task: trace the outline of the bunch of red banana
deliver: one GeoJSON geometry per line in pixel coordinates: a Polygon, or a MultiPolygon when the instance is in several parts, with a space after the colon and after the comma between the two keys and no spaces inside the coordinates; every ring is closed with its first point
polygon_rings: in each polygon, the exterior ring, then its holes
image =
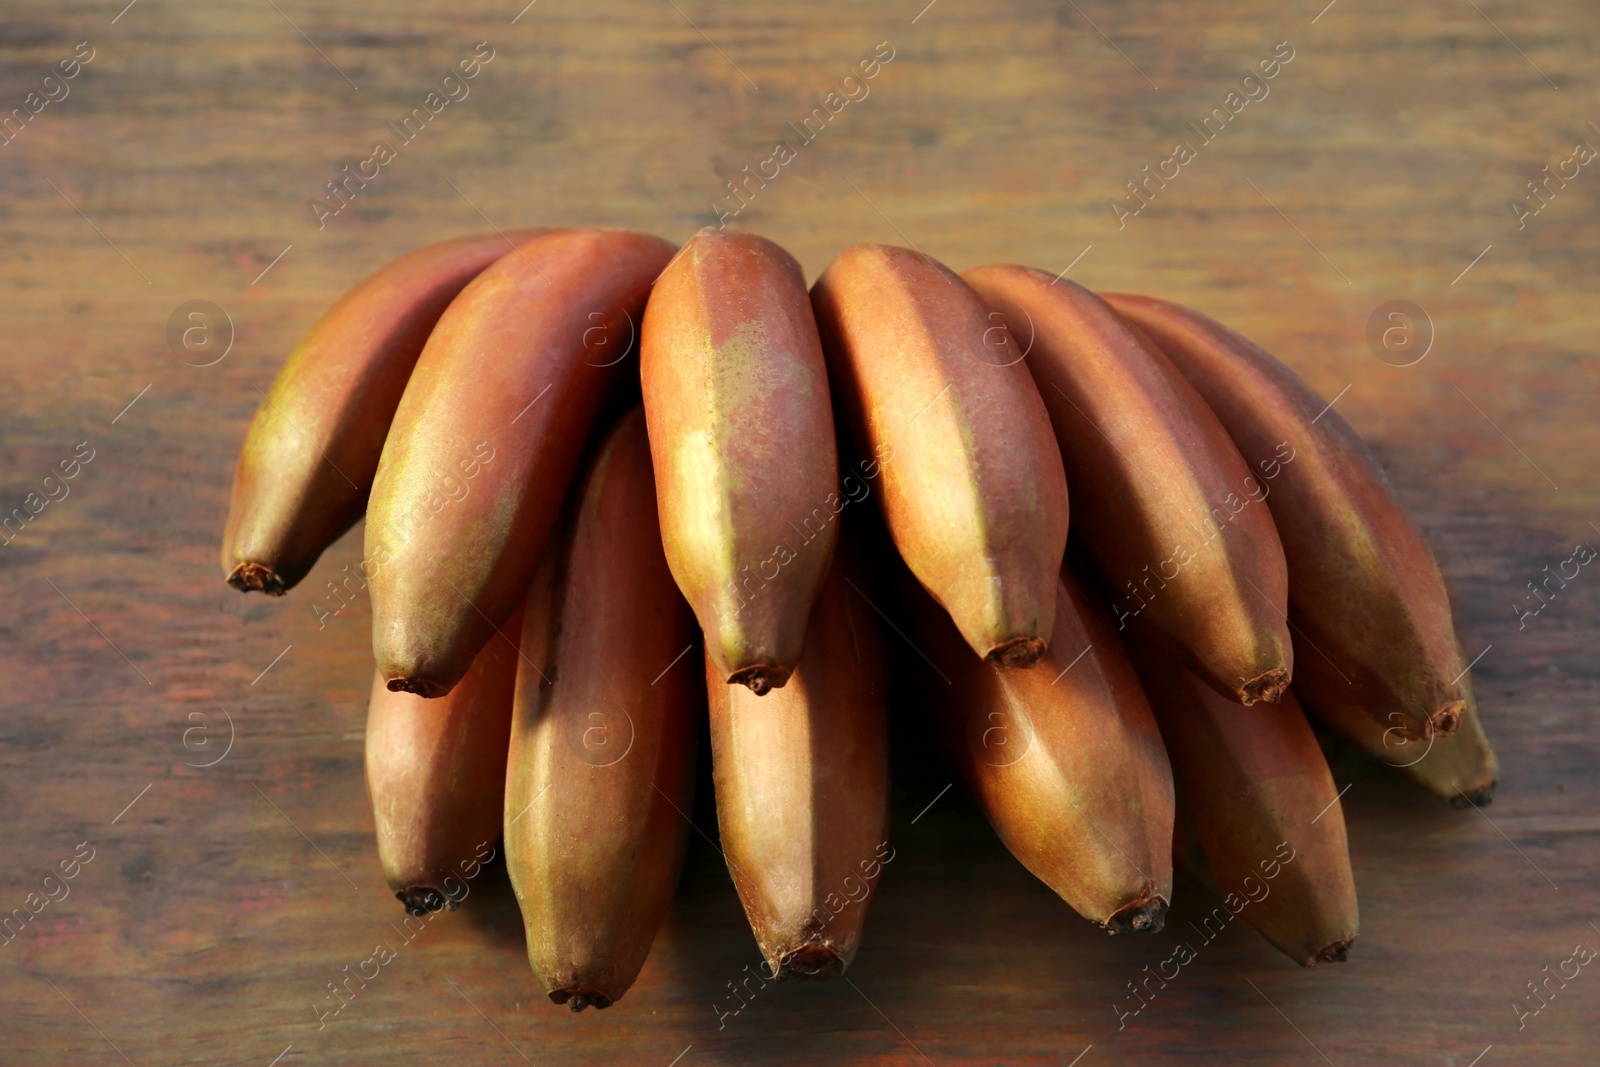
{"type": "Polygon", "coordinates": [[[984,267],[959,276],[918,252],[865,244],[843,251],[808,291],[796,260],[763,238],[706,229],[680,249],[641,233],[557,228],[445,242],[404,256],[345,295],[296,349],[251,423],[238,466],[221,561],[229,584],[282,596],[363,513],[376,669],[365,743],[380,862],[396,895],[414,914],[457,906],[486,846],[501,839],[535,974],[555,1003],[607,1008],[634,983],[668,909],[690,836],[696,740],[709,727],[720,848],[772,978],[840,975],[854,958],[889,847],[888,699],[923,697],[978,803],[1015,856],[1083,916],[1112,931],[1159,931],[1171,898],[1174,851],[1243,918],[1303,965],[1343,959],[1358,926],[1342,809],[1312,723],[1349,740],[1451,801],[1487,803],[1498,769],[1480,725],[1438,565],[1355,432],[1284,364],[1210,318],[1149,297],[1106,296],[1021,266],[984,267]]]}

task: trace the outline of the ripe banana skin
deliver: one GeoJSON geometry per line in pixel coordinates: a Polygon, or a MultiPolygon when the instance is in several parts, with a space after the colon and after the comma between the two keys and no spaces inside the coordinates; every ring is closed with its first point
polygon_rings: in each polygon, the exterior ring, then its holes
{"type": "Polygon", "coordinates": [[[1171,756],[1180,805],[1204,855],[1209,876],[1224,899],[1215,923],[1220,929],[1236,914],[1303,967],[1344,960],[1358,929],[1358,912],[1343,817],[1334,783],[1316,739],[1290,690],[1274,706],[1243,707],[1221,696],[1199,678],[1153,646],[1130,642],[1129,648],[1171,756]]]}
{"type": "Polygon", "coordinates": [[[1442,575],[1423,534],[1395,503],[1381,468],[1348,423],[1291,370],[1241,335],[1198,313],[1175,304],[1143,296],[1106,295],[1120,314],[1146,331],[1207,400],[1248,462],[1271,470],[1286,445],[1293,460],[1281,463],[1267,502],[1277,526],[1289,567],[1289,616],[1302,647],[1294,682],[1299,698],[1319,708],[1335,704],[1364,708],[1384,729],[1399,726],[1408,738],[1444,737],[1455,730],[1465,708],[1465,663],[1455,634],[1442,575]]]}
{"type": "Polygon", "coordinates": [[[699,232],[659,278],[648,302],[641,334],[641,372],[667,559],[680,588],[694,609],[721,680],[748,685],[757,695],[783,685],[799,659],[812,603],[828,567],[837,534],[835,519],[842,507],[827,373],[801,267],[785,250],[762,237],[707,228],[699,232]]]}
{"type": "Polygon", "coordinates": [[[922,593],[902,581],[900,604],[909,632],[932,664],[916,668],[922,691],[940,709],[945,738],[970,787],[1001,839],[1019,861],[1084,917],[1113,932],[1161,930],[1171,896],[1174,795],[1171,769],[1154,718],[1109,620],[1088,599],[1070,570],[1061,572],[1052,645],[1033,671],[1005,671],[975,657],[922,593]]]}
{"type": "Polygon", "coordinates": [[[530,964],[552,1001],[575,1010],[610,1007],[635,981],[671,901],[687,841],[696,724],[704,703],[693,617],[673,582],[661,548],[648,442],[642,412],[636,408],[608,436],[575,498],[570,539],[548,555],[528,592],[508,761],[504,833],[508,869],[523,917],[530,964]]]}
{"type": "Polygon", "coordinates": [[[738,684],[728,684],[708,653],[706,667],[717,813],[723,852],[771,977],[832,977],[842,974],[853,959],[887,846],[889,777],[882,669],[883,655],[874,608],[851,585],[864,586],[859,567],[848,567],[843,545],[811,611],[802,658],[785,688],[761,698],[738,684]]]}
{"type": "Polygon", "coordinates": [[[812,299],[828,362],[832,392],[845,415],[857,448],[873,454],[869,462],[882,470],[882,509],[895,544],[917,578],[952,617],[965,640],[981,656],[1007,666],[1032,667],[1049,644],[1068,521],[1067,489],[1060,456],[1043,403],[1004,326],[992,323],[980,299],[955,273],[916,252],[887,246],[859,245],[843,250],[813,286],[812,299]]]}
{"type": "Polygon", "coordinates": [[[1387,728],[1373,720],[1363,708],[1331,702],[1318,706],[1305,699],[1302,703],[1308,715],[1458,808],[1490,805],[1499,776],[1498,760],[1479,718],[1469,676],[1463,680],[1464,706],[1457,731],[1446,737],[1408,738],[1397,725],[1387,728]]]}
{"type": "Polygon", "coordinates": [[[397,259],[349,290],[322,318],[288,358],[252,420],[238,462],[221,554],[224,576],[235,589],[281,595],[301,580],[326,548],[361,517],[390,424],[413,367],[440,314],[470,280],[520,242],[549,231],[527,230],[449,240],[419,249],[397,259]]]}
{"type": "Polygon", "coordinates": [[[520,630],[520,615],[506,626],[511,639],[496,636],[479,652],[463,681],[447,696],[431,703],[409,693],[388,691],[380,674],[375,676],[366,725],[366,775],[376,823],[379,858],[389,885],[410,914],[419,915],[445,907],[454,910],[463,887],[457,868],[483,844],[496,842],[501,833],[504,786],[518,652],[513,640],[520,630]]]}
{"type": "Polygon", "coordinates": [[[389,687],[433,698],[444,694],[462,677],[476,652],[513,612],[532,576],[591,428],[602,408],[637,368],[626,356],[651,283],[672,256],[673,246],[643,233],[589,230],[552,233],[525,243],[480,274],[445,311],[419,359],[398,409],[377,472],[366,524],[366,556],[381,562],[369,585],[373,608],[375,660],[389,687]]]}
{"type": "Polygon", "coordinates": [[[964,277],[1019,337],[1032,337],[1026,361],[1049,411],[1076,507],[1074,530],[1111,586],[1119,629],[1131,626],[1159,639],[1223,694],[1243,704],[1275,701],[1289,683],[1294,657],[1286,619],[1288,577],[1282,545],[1263,499],[1271,490],[1243,460],[1217,417],[1165,356],[1088,289],[1030,268],[1003,264],[970,270],[964,277]]]}

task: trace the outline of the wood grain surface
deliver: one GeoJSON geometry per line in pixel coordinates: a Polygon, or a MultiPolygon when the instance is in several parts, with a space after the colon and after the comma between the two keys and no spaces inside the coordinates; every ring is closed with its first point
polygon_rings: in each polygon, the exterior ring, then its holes
{"type": "Polygon", "coordinates": [[[1586,569],[1533,617],[1527,584],[1600,537],[1595,281],[1598,176],[1574,148],[1599,144],[1595,6],[1578,0],[1140,2],[727,3],[687,0],[330,3],[319,0],[11,0],[0,17],[0,260],[0,513],[51,500],[0,549],[5,681],[0,717],[0,911],[40,909],[0,950],[0,1064],[956,1064],[1567,1065],[1600,1061],[1600,971],[1529,993],[1581,945],[1600,948],[1600,762],[1595,574],[1586,569]],[[1361,759],[1338,762],[1364,921],[1349,963],[1304,973],[1236,923],[1120,1030],[1114,1007],[1214,900],[1182,878],[1167,932],[1113,940],[1087,926],[1010,858],[925,740],[921,709],[901,708],[890,863],[847,981],[760,989],[735,1016],[728,992],[760,959],[720,859],[704,776],[693,844],[674,910],[636,987],[612,1010],[574,1016],[547,1003],[530,975],[503,866],[480,875],[465,906],[406,942],[378,866],[361,764],[371,618],[364,600],[318,626],[317,593],[360,553],[358,528],[285,600],[241,595],[224,586],[216,559],[235,455],[251,412],[292,344],[345,288],[404,250],[455,234],[557,223],[629,225],[681,240],[723,213],[791,248],[811,276],[856,240],[911,244],[959,269],[1002,259],[1034,264],[1098,288],[1150,291],[1208,310],[1280,353],[1366,435],[1437,548],[1505,779],[1491,809],[1456,812],[1361,759]],[[310,202],[383,140],[395,157],[321,228],[310,202]],[[398,954],[345,1010],[319,1025],[317,1005],[383,941],[398,954]],[[1393,299],[1420,307],[1409,350],[1373,349],[1368,321],[1393,299]],[[210,301],[226,314],[192,351],[168,341],[187,301],[210,301]],[[1164,166],[1181,140],[1192,154],[1134,216],[1126,183],[1164,166]],[[463,96],[430,115],[426,101],[462,61],[492,52],[463,96]],[[725,183],[766,167],[781,139],[795,155],[741,204],[725,183]],[[1270,81],[1242,82],[1282,41],[1292,54],[1270,81]],[[429,121],[406,143],[391,129],[418,107],[429,121]],[[1194,131],[1216,107],[1228,121],[1209,141],[1194,131]],[[844,82],[877,54],[874,78],[844,82]],[[72,480],[43,481],[78,456],[72,480]]]}

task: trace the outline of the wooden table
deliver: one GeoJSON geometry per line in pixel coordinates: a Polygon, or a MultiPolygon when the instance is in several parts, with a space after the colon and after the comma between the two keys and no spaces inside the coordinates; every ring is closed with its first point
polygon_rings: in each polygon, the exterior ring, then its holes
{"type": "MultiPolygon", "coordinates": [[[[19,506],[84,441],[94,457],[0,553],[6,637],[0,724],[0,908],[20,907],[62,861],[93,856],[0,954],[0,1061],[9,1064],[903,1064],[1573,1064],[1597,1062],[1600,973],[1582,972],[1520,1030],[1513,1005],[1582,943],[1600,948],[1595,577],[1583,576],[1519,630],[1524,588],[1598,530],[1594,165],[1533,200],[1524,184],[1600,138],[1594,99],[1596,9],[1580,0],[1185,4],[899,2],[717,5],[700,0],[462,4],[19,0],[0,19],[0,109],[24,108],[0,154],[0,283],[3,511],[19,506]],[[1184,879],[1167,933],[1113,940],[1087,926],[1004,852],[959,785],[915,819],[952,778],[944,763],[920,756],[916,708],[899,720],[894,846],[850,981],[769,989],[718,1028],[717,999],[758,957],[717,852],[697,835],[673,913],[638,984],[615,1009],[569,1017],[533,985],[503,869],[485,874],[468,907],[433,923],[348,1008],[319,1028],[315,1006],[401,917],[381,882],[361,766],[369,617],[363,602],[319,630],[311,594],[360,551],[352,532],[286,600],[241,596],[222,585],[216,557],[235,453],[258,396],[297,337],[352,282],[408,248],[454,234],[562,221],[637,226],[680,240],[736,204],[724,183],[769,158],[780,137],[800,150],[732,221],[783,241],[814,276],[844,243],[911,243],[959,268],[1003,258],[1033,263],[1096,287],[1156,291],[1210,311],[1281,353],[1366,435],[1437,547],[1505,779],[1492,809],[1454,812],[1367,762],[1340,763],[1364,923],[1349,964],[1304,973],[1236,925],[1119,1032],[1112,1006],[1212,900],[1184,879]],[[309,204],[486,40],[493,60],[342,212],[319,225],[309,204]],[[233,343],[219,363],[186,366],[166,340],[176,309],[200,299],[224,309],[233,343]],[[1390,299],[1422,307],[1434,339],[1421,362],[1368,347],[1369,316],[1390,299]],[[882,41],[894,58],[806,145],[794,130],[882,41]],[[1169,158],[1178,139],[1197,151],[1135,217],[1125,184],[1169,158]],[[1244,89],[1257,95],[1208,143],[1189,127],[1244,89]],[[1240,80],[1282,41],[1294,57],[1253,89],[1240,80]],[[78,53],[75,78],[44,83],[45,74],[78,53]]],[[[707,788],[695,821],[715,834],[707,788]]]]}

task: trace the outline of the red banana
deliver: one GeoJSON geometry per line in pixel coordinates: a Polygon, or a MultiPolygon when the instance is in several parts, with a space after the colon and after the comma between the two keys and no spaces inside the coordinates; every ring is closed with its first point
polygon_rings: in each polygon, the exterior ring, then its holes
{"type": "Polygon", "coordinates": [[[240,591],[258,590],[280,596],[307,574],[321,553],[362,516],[390,424],[413,367],[441,313],[471,279],[522,241],[549,231],[527,230],[449,240],[407,253],[359,283],[330,308],[290,355],[254,416],[239,456],[220,559],[227,582],[240,591]]]}
{"type": "Polygon", "coordinates": [[[1220,692],[1241,703],[1273,702],[1289,683],[1294,656],[1286,623],[1287,574],[1282,546],[1263,500],[1267,494],[1204,401],[1160,352],[1088,289],[1027,267],[988,266],[967,272],[966,279],[1019,337],[1032,338],[1026,360],[1052,419],[1076,509],[1074,531],[1113,588],[1119,630],[1131,625],[1173,649],[1220,692]]]}
{"type": "Polygon", "coordinates": [[[1453,627],[1444,581],[1426,539],[1393,499],[1385,475],[1355,431],[1295,373],[1264,350],[1223,325],[1179,305],[1143,296],[1107,295],[1107,300],[1127,319],[1147,331],[1210,404],[1249,463],[1274,472],[1268,503],[1282,539],[1289,572],[1289,617],[1302,644],[1295,681],[1296,694],[1311,707],[1339,705],[1364,709],[1385,728],[1400,727],[1408,737],[1444,736],[1455,730],[1464,708],[1465,663],[1453,627]]]}
{"type": "Polygon", "coordinates": [[[950,270],[917,252],[886,246],[858,245],[842,251],[813,286],[812,299],[827,358],[833,395],[844,410],[855,441],[882,473],[882,509],[895,544],[918,580],[950,614],[969,645],[981,656],[1008,666],[1031,667],[1043,654],[1051,637],[1058,572],[1063,559],[1068,521],[1067,486],[1047,414],[1026,368],[1015,365],[1013,341],[1002,325],[993,325],[978,295],[950,270]]]}
{"type": "MultiPolygon", "coordinates": [[[[511,639],[497,637],[483,646],[462,682],[445,698],[429,702],[409,693],[389,691],[380,675],[375,675],[365,733],[366,775],[376,823],[379,858],[389,884],[411,915],[419,915],[445,907],[455,909],[459,892],[452,892],[451,878],[461,885],[456,867],[473,858],[480,845],[495,842],[500,836],[513,696],[518,664],[518,649],[511,639]]],[[[520,615],[506,625],[513,639],[520,629],[520,615]]]]}
{"type": "Polygon", "coordinates": [[[1002,670],[975,657],[922,594],[903,581],[901,602],[909,633],[928,658],[928,670],[918,669],[922,690],[941,708],[945,738],[968,783],[999,836],[1017,859],[1084,917],[1112,931],[1160,931],[1172,890],[1173,785],[1171,771],[1156,724],[1115,632],[1069,570],[1061,572],[1056,600],[1055,638],[1035,669],[1024,672],[1002,670]]]}
{"type": "Polygon", "coordinates": [[[832,977],[843,973],[853,959],[887,845],[889,783],[881,649],[876,612],[857,589],[863,578],[841,549],[812,609],[802,657],[786,687],[761,699],[740,685],[728,684],[708,653],[706,665],[717,811],[724,856],[772,977],[832,977]]]}
{"type": "Polygon", "coordinates": [[[575,497],[570,538],[546,559],[528,592],[508,763],[504,832],[508,871],[522,912],[531,967],[552,1000],[573,1009],[609,1007],[633,984],[668,909],[687,841],[696,724],[704,699],[692,618],[671,577],[661,546],[644,416],[637,408],[610,433],[575,497]]]}
{"type": "Polygon", "coordinates": [[[476,278],[441,317],[413,373],[398,409],[377,473],[366,528],[366,554],[377,570],[371,579],[375,660],[389,687],[433,698],[450,691],[489,636],[501,627],[523,595],[552,528],[570,478],[599,411],[635,370],[625,357],[652,281],[671,258],[672,246],[651,236],[621,231],[573,231],[550,234],[521,245],[476,278]]]}
{"type": "Polygon", "coordinates": [[[832,555],[841,501],[827,373],[801,267],[786,251],[764,238],[706,228],[697,234],[658,279],[646,308],[641,343],[643,397],[655,465],[664,545],[675,579],[697,615],[720,680],[748,685],[757,695],[784,684],[801,655],[808,615],[832,555]]]}
{"type": "Polygon", "coordinates": [[[1195,675],[1152,646],[1129,645],[1170,755],[1181,806],[1203,852],[1209,874],[1225,900],[1203,923],[1208,939],[1238,915],[1302,967],[1343,960],[1358,930],[1358,910],[1339,795],[1321,751],[1290,690],[1273,706],[1243,707],[1221,696],[1195,675]]]}

